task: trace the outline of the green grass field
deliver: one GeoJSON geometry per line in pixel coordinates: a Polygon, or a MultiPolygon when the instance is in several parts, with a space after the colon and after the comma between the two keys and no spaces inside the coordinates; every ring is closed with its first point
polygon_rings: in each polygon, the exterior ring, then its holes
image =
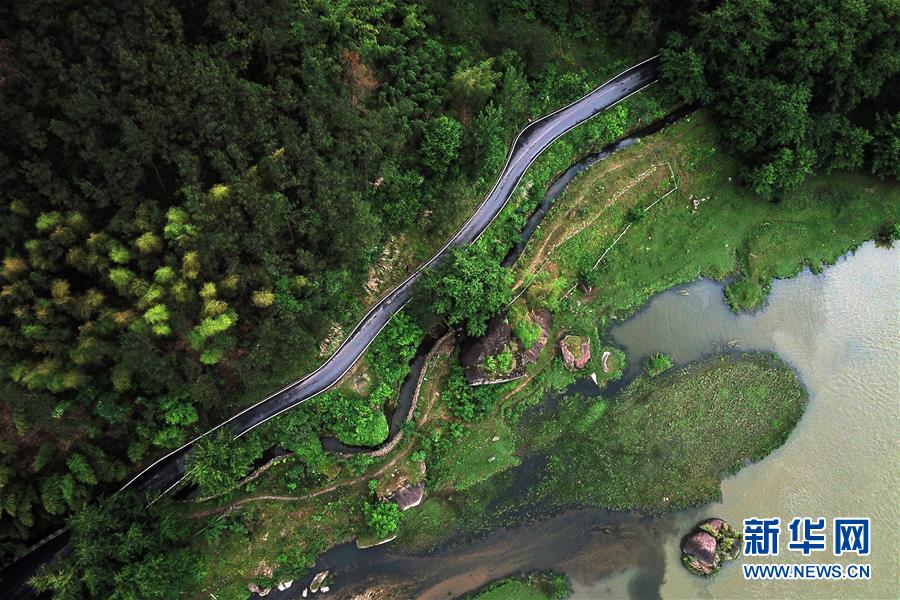
{"type": "Polygon", "coordinates": [[[495,421],[487,420],[474,424],[465,430],[461,437],[454,441],[449,450],[439,458],[439,464],[434,465],[441,475],[431,481],[434,491],[446,489],[462,491],[507,469],[517,466],[520,461],[514,454],[516,447],[515,436],[505,421],[499,419],[495,421]]]}
{"type": "MultiPolygon", "coordinates": [[[[582,274],[599,292],[588,301],[593,316],[626,315],[655,293],[702,276],[720,279],[736,276],[725,292],[733,308],[741,310],[757,307],[766,299],[771,279],[792,277],[806,267],[818,270],[865,241],[874,238],[881,228],[900,222],[900,186],[859,173],[834,173],[814,176],[798,188],[773,201],[764,201],[736,182],[738,164],[721,150],[714,126],[702,112],[683,121],[586,171],[572,184],[541,226],[545,233],[574,222],[588,225],[553,249],[543,271],[555,273],[566,289],[582,274]],[[607,253],[593,274],[584,276],[630,221],[629,216],[641,211],[674,186],[667,166],[671,166],[679,188],[643,214],[607,253]],[[656,171],[647,175],[647,171],[656,164],[656,171]]],[[[528,280],[537,269],[530,259],[541,249],[538,241],[519,263],[519,276],[528,280]]],[[[532,301],[538,303],[548,297],[538,294],[532,301]]],[[[547,234],[554,246],[559,240],[547,234]]]]}

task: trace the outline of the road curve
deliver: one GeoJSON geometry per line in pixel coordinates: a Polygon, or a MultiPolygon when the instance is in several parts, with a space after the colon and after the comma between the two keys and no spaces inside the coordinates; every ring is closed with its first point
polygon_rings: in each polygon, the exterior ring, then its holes
{"type": "Polygon", "coordinates": [[[450,247],[470,243],[479,237],[504,207],[527,168],[551,143],[576,126],[655,82],[658,74],[658,57],[654,56],[622,72],[580,99],[529,124],[514,140],[505,166],[493,188],[467,221],[438,253],[371,308],[334,354],[316,370],[239,413],[178,449],[159,459],[124,485],[121,489],[132,489],[152,494],[169,492],[185,475],[185,458],[194,443],[203,437],[226,426],[238,437],[275,416],[329,389],[349,370],[391,318],[409,299],[412,288],[426,269],[440,264],[450,247]]]}

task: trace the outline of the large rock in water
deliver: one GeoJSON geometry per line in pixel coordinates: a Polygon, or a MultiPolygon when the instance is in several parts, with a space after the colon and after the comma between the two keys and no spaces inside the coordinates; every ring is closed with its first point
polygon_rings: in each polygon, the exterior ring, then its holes
{"type": "Polygon", "coordinates": [[[688,536],[682,543],[682,552],[688,555],[706,565],[713,567],[715,563],[716,548],[717,546],[715,538],[711,535],[705,532],[698,532],[688,536]]]}
{"type": "Polygon", "coordinates": [[[742,534],[733,529],[728,523],[721,519],[711,518],[702,522],[689,534],[683,538],[681,546],[682,556],[682,562],[686,568],[695,574],[709,577],[717,572],[723,562],[736,558],[741,551],[742,539],[742,534]]]}
{"type": "Polygon", "coordinates": [[[327,570],[317,573],[311,582],[309,588],[310,592],[316,593],[324,583],[330,572],[327,570]]]}

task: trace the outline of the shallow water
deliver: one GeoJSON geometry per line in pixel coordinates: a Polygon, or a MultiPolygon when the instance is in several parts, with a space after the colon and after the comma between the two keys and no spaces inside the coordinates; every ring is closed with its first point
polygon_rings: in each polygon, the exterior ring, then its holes
{"type": "MultiPolygon", "coordinates": [[[[323,556],[317,568],[334,568],[339,579],[332,590],[342,597],[376,582],[405,586],[416,597],[449,598],[474,590],[494,579],[529,570],[554,568],[570,574],[576,598],[896,597],[898,576],[897,552],[900,548],[900,457],[896,451],[900,420],[900,378],[897,367],[900,356],[900,247],[887,251],[868,244],[817,276],[807,272],[790,280],[775,282],[767,306],[752,314],[734,315],[724,303],[721,284],[703,280],[656,296],[640,313],[611,330],[614,338],[626,347],[633,369],[650,352],[663,351],[682,364],[722,349],[776,351],[796,369],[811,395],[808,410],[784,446],[763,460],[744,469],[724,482],[722,502],[654,519],[595,510],[570,511],[531,525],[503,530],[423,556],[406,555],[399,546],[388,545],[361,552],[343,546],[323,556]],[[872,517],[872,555],[860,561],[872,564],[871,582],[746,582],[737,563],[728,564],[712,581],[693,577],[679,563],[678,541],[701,517],[720,515],[736,526],[746,517],[780,516],[784,522],[795,516],[864,516],[872,517]]],[[[787,551],[783,536],[780,562],[842,562],[823,552],[806,559],[787,551]]]]}

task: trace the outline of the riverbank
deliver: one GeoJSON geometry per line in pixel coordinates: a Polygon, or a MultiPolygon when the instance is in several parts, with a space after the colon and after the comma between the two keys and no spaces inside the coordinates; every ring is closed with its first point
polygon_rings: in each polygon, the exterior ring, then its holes
{"type": "MultiPolygon", "coordinates": [[[[405,535],[417,514],[406,514],[398,541],[363,553],[344,545],[321,556],[314,570],[330,569],[340,574],[339,593],[375,587],[384,580],[409,586],[405,597],[440,598],[459,597],[500,578],[539,569],[564,571],[572,580],[573,598],[624,597],[785,597],[797,592],[797,582],[746,584],[737,565],[725,569],[709,582],[690,575],[680,563],[679,540],[706,516],[719,515],[734,523],[753,515],[781,516],[783,522],[799,514],[869,514],[886,544],[896,543],[900,520],[897,508],[896,452],[892,440],[898,424],[893,404],[898,387],[891,366],[899,351],[895,331],[899,249],[883,250],[870,242],[818,276],[807,271],[796,277],[774,282],[770,302],[756,314],[735,315],[723,301],[722,285],[705,279],[656,296],[633,317],[609,330],[611,337],[626,349],[630,364],[640,365],[642,358],[658,350],[668,353],[678,366],[689,364],[738,342],[739,349],[780,354],[795,368],[811,396],[806,412],[786,443],[765,460],[745,467],[722,483],[722,501],[656,516],[597,509],[572,509],[547,517],[534,511],[523,519],[494,520],[495,526],[473,534],[462,531],[431,552],[412,551],[405,535]]],[[[895,585],[893,557],[879,553],[870,557],[876,570],[873,582],[807,582],[802,589],[827,597],[888,596],[895,585]]],[[[517,492],[516,484],[524,484],[535,463],[527,461],[493,480],[503,482],[484,492],[501,498],[517,492]]],[[[473,496],[468,519],[479,519],[484,506],[473,496]]],[[[592,393],[589,381],[578,388],[592,393]]],[[[557,401],[551,394],[543,405],[557,401]]]]}
{"type": "MultiPolygon", "coordinates": [[[[526,316],[543,309],[552,312],[551,340],[570,334],[589,339],[594,352],[583,372],[606,380],[602,351],[612,349],[604,333],[611,324],[632,315],[654,294],[705,277],[727,282],[724,295],[735,311],[756,310],[764,304],[772,279],[792,277],[808,266],[815,273],[867,240],[881,237],[900,220],[900,185],[858,173],[839,172],[813,176],[804,184],[770,202],[751,194],[737,182],[738,163],[723,151],[714,124],[702,110],[579,174],[557,200],[515,265],[515,299],[507,317],[515,330],[526,316]]],[[[563,389],[577,379],[550,350],[542,353],[529,371],[530,384],[522,391],[535,399],[550,390],[563,389]]]]}
{"type": "Polygon", "coordinates": [[[554,313],[556,329],[594,337],[610,320],[630,315],[653,294],[702,277],[729,281],[725,295],[735,310],[755,309],[764,303],[772,278],[789,278],[808,266],[816,273],[842,255],[900,221],[900,186],[855,172],[812,176],[804,185],[772,202],[750,194],[736,182],[738,164],[724,153],[718,143],[718,135],[708,116],[699,112],[603,162],[576,178],[546,217],[536,237],[516,265],[517,293],[525,311],[548,306],[554,313]]]}
{"type": "Polygon", "coordinates": [[[405,518],[398,542],[411,551],[434,549],[451,540],[543,518],[572,506],[592,506],[618,510],[637,509],[656,514],[717,499],[721,480],[745,465],[761,459],[783,443],[802,415],[807,396],[795,373],[775,356],[758,354],[732,354],[711,358],[654,378],[640,376],[615,397],[569,394],[527,408],[527,402],[496,417],[492,422],[474,425],[470,438],[461,438],[459,446],[488,445],[492,450],[471,455],[458,450],[428,456],[435,470],[463,474],[483,471],[499,461],[490,477],[482,477],[476,484],[461,486],[452,477],[430,480],[429,497],[420,509],[405,518]],[[490,431],[504,433],[491,444],[490,431]]]}
{"type": "MultiPolygon", "coordinates": [[[[665,582],[656,592],[664,598],[704,597],[727,598],[815,597],[850,598],[890,596],[896,585],[896,563],[890,552],[871,555],[872,579],[864,582],[821,581],[801,583],[785,581],[747,583],[738,566],[726,567],[710,581],[698,580],[680,566],[679,540],[700,520],[714,514],[734,523],[757,515],[780,516],[783,523],[798,515],[815,514],[830,517],[857,513],[871,518],[885,548],[900,545],[900,468],[894,440],[900,424],[896,403],[900,388],[894,365],[900,353],[900,342],[895,334],[900,315],[896,299],[900,293],[900,248],[886,249],[869,242],[817,275],[806,271],[796,277],[774,282],[766,307],[752,314],[734,315],[723,302],[722,284],[704,280],[656,296],[633,317],[611,329],[613,339],[625,348],[632,363],[654,351],[665,351],[679,366],[722,349],[775,352],[796,369],[810,396],[808,408],[785,444],[764,461],[745,467],[722,483],[722,498],[712,504],[658,518],[673,525],[675,533],[658,541],[665,549],[665,582]]],[[[579,598],[599,597],[607,587],[603,583],[586,584],[579,598]]],[[[625,584],[645,579],[645,575],[632,569],[620,579],[625,584]]],[[[834,557],[845,566],[856,557],[834,557]]],[[[786,562],[798,561],[787,554],[786,562]]]]}
{"type": "Polygon", "coordinates": [[[493,582],[484,588],[466,597],[472,600],[562,600],[570,595],[570,590],[567,578],[564,574],[551,572],[534,572],[493,582]]]}

